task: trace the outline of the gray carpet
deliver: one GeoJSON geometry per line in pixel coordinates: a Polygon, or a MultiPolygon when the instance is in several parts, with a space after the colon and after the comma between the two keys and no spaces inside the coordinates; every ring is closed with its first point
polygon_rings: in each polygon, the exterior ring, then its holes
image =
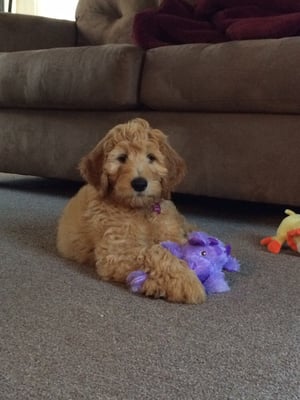
{"type": "Polygon", "coordinates": [[[55,232],[57,219],[66,201],[77,188],[75,184],[0,174],[0,264],[1,278],[0,319],[1,323],[0,400],[69,400],[126,399],[269,400],[295,400],[300,398],[300,376],[299,353],[300,321],[299,317],[300,257],[287,249],[278,255],[271,254],[259,245],[260,237],[272,234],[283,217],[283,207],[279,207],[180,197],[176,199],[178,207],[191,220],[199,222],[201,228],[231,244],[242,265],[241,272],[229,275],[231,289],[229,293],[210,296],[204,305],[191,306],[171,304],[162,300],[153,300],[133,295],[122,287],[99,281],[92,270],[85,269],[58,257],[55,248],[55,232]]]}

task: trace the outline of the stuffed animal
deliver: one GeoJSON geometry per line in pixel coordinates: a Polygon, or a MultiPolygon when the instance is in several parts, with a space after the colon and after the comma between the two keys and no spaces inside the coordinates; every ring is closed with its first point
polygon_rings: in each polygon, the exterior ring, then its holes
{"type": "MultiPolygon", "coordinates": [[[[229,286],[225,279],[225,275],[223,270],[230,271],[239,271],[240,265],[236,258],[231,256],[231,249],[229,245],[226,245],[218,239],[208,235],[204,232],[193,232],[189,234],[187,242],[183,245],[170,241],[162,242],[161,245],[177,257],[185,261],[189,267],[194,271],[198,278],[203,284],[207,294],[224,292],[230,290],[229,286]]],[[[127,281],[130,287],[133,292],[139,292],[143,284],[147,278],[147,274],[140,269],[129,274],[127,281]]]]}
{"type": "Polygon", "coordinates": [[[275,254],[279,253],[283,244],[286,242],[289,247],[296,252],[300,253],[300,214],[297,214],[291,210],[287,209],[286,208],[285,212],[288,216],[283,219],[278,228],[275,236],[263,238],[260,242],[263,245],[267,245],[267,249],[271,252],[275,254]]]}

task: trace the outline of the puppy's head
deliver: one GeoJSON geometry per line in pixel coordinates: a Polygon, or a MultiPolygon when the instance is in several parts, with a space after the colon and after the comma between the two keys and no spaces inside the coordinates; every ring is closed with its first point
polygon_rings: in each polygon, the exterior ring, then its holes
{"type": "Polygon", "coordinates": [[[146,120],[137,118],[126,123],[118,125],[109,131],[90,153],[81,160],[79,167],[82,177],[97,189],[101,197],[110,196],[113,200],[130,207],[143,207],[163,198],[167,199],[174,188],[182,179],[185,173],[185,164],[182,159],[168,143],[166,137],[161,131],[151,128],[146,120]]]}

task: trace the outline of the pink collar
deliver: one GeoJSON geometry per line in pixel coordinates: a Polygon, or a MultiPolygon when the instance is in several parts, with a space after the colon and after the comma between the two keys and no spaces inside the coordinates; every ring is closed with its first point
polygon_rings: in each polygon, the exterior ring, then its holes
{"type": "Polygon", "coordinates": [[[161,212],[161,207],[160,203],[157,202],[153,204],[151,208],[152,212],[154,212],[158,214],[162,213],[161,212]]]}

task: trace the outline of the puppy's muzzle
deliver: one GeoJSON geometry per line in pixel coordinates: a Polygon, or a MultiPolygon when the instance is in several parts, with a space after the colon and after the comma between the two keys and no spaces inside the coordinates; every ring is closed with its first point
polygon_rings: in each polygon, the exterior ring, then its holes
{"type": "Polygon", "coordinates": [[[131,182],[131,185],[133,189],[137,192],[143,192],[146,188],[148,184],[147,180],[145,178],[139,177],[138,178],[134,178],[131,182]]]}

